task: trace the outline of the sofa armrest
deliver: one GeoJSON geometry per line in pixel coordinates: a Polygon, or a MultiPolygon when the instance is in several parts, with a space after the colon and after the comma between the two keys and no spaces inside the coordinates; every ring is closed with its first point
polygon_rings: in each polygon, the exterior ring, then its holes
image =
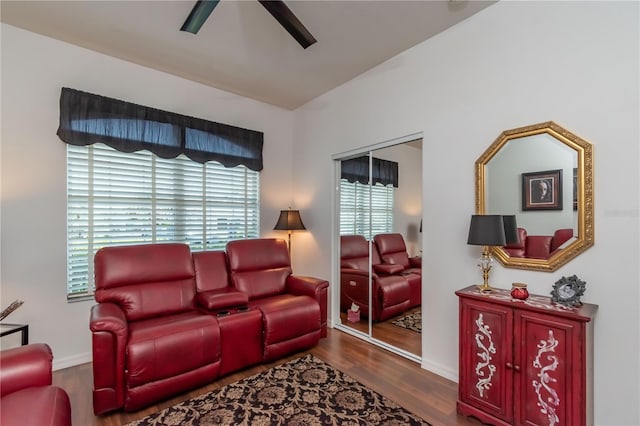
{"type": "Polygon", "coordinates": [[[2,396],[31,387],[52,385],[52,362],[53,356],[50,348],[47,344],[41,343],[37,343],[0,351],[0,391],[2,396]]]}
{"type": "Polygon", "coordinates": [[[95,414],[101,414],[124,406],[125,388],[125,350],[128,337],[128,324],[124,312],[116,303],[101,303],[91,307],[90,322],[90,328],[92,336],[93,374],[94,383],[93,396],[95,414]]]}
{"type": "Polygon", "coordinates": [[[307,295],[315,299],[318,297],[316,296],[327,289],[329,285],[328,281],[321,279],[312,277],[289,275],[286,285],[287,292],[296,295],[307,295]]]}
{"type": "Polygon", "coordinates": [[[291,294],[296,295],[306,295],[312,298],[318,302],[320,308],[321,320],[321,337],[327,337],[327,318],[328,314],[327,310],[328,304],[328,292],[329,282],[325,280],[317,278],[304,276],[289,275],[286,282],[286,291],[291,294]]]}
{"type": "Polygon", "coordinates": [[[383,275],[392,275],[397,274],[401,272],[405,269],[402,265],[398,264],[376,264],[372,265],[374,272],[383,275]]]}
{"type": "Polygon", "coordinates": [[[128,324],[124,312],[117,304],[111,303],[101,303],[96,305],[92,306],[90,316],[90,329],[92,332],[103,331],[108,331],[113,333],[117,336],[126,339],[128,332],[128,324]]]}

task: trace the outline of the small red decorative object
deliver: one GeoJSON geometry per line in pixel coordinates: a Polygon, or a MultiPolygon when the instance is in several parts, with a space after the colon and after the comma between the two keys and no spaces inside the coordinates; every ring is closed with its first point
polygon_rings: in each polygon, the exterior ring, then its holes
{"type": "Polygon", "coordinates": [[[513,283],[512,286],[511,295],[514,299],[525,300],[529,297],[529,294],[527,289],[527,285],[523,283],[513,283]]]}

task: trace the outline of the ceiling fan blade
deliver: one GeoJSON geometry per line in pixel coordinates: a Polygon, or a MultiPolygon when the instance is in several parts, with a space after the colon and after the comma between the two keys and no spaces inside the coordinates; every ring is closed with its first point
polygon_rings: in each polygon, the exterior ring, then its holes
{"type": "Polygon", "coordinates": [[[209,16],[218,4],[220,0],[198,0],[188,16],[180,30],[196,34],[209,16]]]}
{"type": "Polygon", "coordinates": [[[317,41],[292,12],[284,3],[282,0],[258,0],[262,5],[295,39],[305,49],[317,41]]]}

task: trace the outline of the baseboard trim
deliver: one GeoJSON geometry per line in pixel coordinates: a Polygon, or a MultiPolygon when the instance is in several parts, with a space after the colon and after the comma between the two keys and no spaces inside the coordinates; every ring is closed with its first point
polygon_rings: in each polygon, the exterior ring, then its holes
{"type": "Polygon", "coordinates": [[[456,371],[425,359],[423,356],[422,363],[422,368],[427,370],[433,373],[443,377],[456,383],[458,383],[458,372],[456,371]]]}
{"type": "Polygon", "coordinates": [[[91,352],[83,353],[67,357],[59,358],[54,357],[53,364],[53,369],[54,371],[79,365],[91,362],[92,360],[91,352]]]}

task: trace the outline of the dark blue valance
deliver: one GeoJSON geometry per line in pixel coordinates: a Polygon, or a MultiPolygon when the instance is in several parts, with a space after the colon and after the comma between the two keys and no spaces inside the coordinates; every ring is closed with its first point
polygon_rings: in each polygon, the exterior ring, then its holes
{"type": "MultiPolygon", "coordinates": [[[[351,182],[358,182],[362,184],[369,184],[369,156],[363,156],[355,158],[341,161],[341,178],[351,182]]],[[[372,160],[372,166],[371,181],[373,185],[379,183],[385,186],[390,185],[398,188],[398,163],[373,157],[372,160]]]]}
{"type": "Polygon", "coordinates": [[[63,87],[60,99],[60,121],[57,135],[68,144],[83,146],[99,143],[103,143],[119,151],[128,152],[147,150],[162,158],[175,158],[182,153],[195,162],[217,161],[227,167],[242,165],[258,172],[263,169],[262,153],[263,141],[263,133],[160,110],[123,101],[63,87]]]}

